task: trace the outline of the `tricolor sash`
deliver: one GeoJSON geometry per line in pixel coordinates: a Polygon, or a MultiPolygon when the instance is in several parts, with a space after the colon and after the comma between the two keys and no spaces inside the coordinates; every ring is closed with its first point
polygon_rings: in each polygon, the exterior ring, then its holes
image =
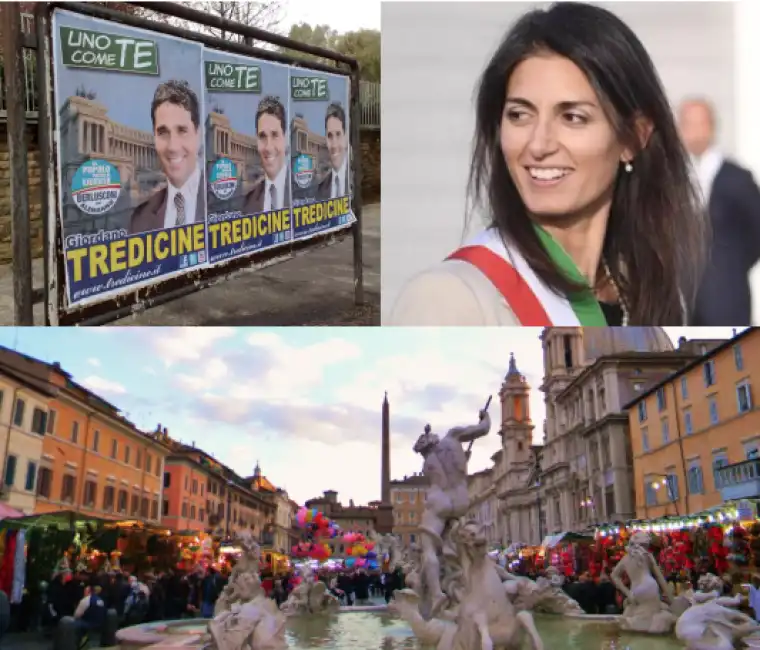
{"type": "MultiPolygon", "coordinates": [[[[522,326],[607,326],[607,321],[591,289],[569,296],[556,295],[533,271],[516,247],[506,247],[496,229],[491,228],[477,235],[464,246],[450,255],[448,259],[465,261],[478,268],[502,295],[522,326]]],[[[543,228],[536,226],[536,231],[542,243],[555,265],[571,279],[580,283],[588,284],[569,255],[543,228]]]]}

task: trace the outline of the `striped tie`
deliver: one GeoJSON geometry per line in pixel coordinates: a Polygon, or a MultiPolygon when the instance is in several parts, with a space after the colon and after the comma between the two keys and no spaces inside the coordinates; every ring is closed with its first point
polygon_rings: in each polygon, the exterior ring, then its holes
{"type": "Polygon", "coordinates": [[[179,191],[174,198],[174,202],[176,210],[177,215],[175,225],[178,226],[185,224],[185,200],[182,194],[179,191]]]}

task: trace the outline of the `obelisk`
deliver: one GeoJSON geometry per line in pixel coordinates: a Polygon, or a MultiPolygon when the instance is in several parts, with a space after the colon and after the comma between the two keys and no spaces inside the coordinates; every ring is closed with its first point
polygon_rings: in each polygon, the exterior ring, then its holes
{"type": "Polygon", "coordinates": [[[389,406],[388,397],[386,391],[382,407],[382,452],[381,473],[381,500],[383,504],[391,505],[390,482],[390,437],[389,406]]]}

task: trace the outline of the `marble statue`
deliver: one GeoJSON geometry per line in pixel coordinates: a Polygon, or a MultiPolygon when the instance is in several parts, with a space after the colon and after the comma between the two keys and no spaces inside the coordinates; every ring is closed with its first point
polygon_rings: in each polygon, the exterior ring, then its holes
{"type": "Polygon", "coordinates": [[[675,628],[676,637],[685,643],[688,650],[732,650],[740,640],[760,631],[760,625],[753,618],[734,609],[741,604],[742,596],[726,597],[722,596],[723,582],[720,577],[707,573],[698,580],[698,592],[690,592],[689,597],[692,604],[678,619],[675,628]]]}
{"type": "Polygon", "coordinates": [[[624,610],[620,618],[620,625],[623,630],[655,634],[666,634],[672,631],[676,618],[670,610],[672,603],[671,593],[659,567],[648,549],[650,534],[644,531],[637,531],[631,535],[626,554],[615,567],[611,575],[611,580],[616,587],[626,598],[624,610]],[[630,580],[630,588],[626,587],[622,580],[622,574],[627,574],[630,580]],[[663,596],[668,604],[662,602],[663,596]]]}
{"type": "Polygon", "coordinates": [[[388,608],[400,615],[411,627],[415,635],[423,645],[432,645],[438,650],[522,650],[525,637],[529,638],[533,650],[543,650],[543,645],[530,612],[516,612],[503,586],[497,565],[487,554],[487,540],[480,525],[472,520],[452,523],[450,537],[453,552],[457,557],[461,567],[455,598],[458,602],[452,617],[425,620],[420,612],[420,596],[410,588],[396,592],[388,608]]]}
{"type": "Polygon", "coordinates": [[[580,605],[563,590],[564,577],[554,566],[546,569],[546,577],[542,576],[535,581],[526,577],[516,576],[499,567],[505,590],[518,611],[532,611],[560,615],[579,615],[584,613],[580,605]]]}
{"type": "Polygon", "coordinates": [[[423,473],[430,485],[419,530],[422,559],[421,566],[425,592],[422,597],[426,618],[434,618],[449,600],[441,585],[439,552],[444,556],[455,554],[446,540],[450,523],[466,515],[469,508],[469,498],[467,486],[467,452],[462,448],[462,444],[474,441],[488,434],[492,424],[486,408],[479,411],[479,421],[477,425],[452,428],[442,439],[432,432],[429,425],[415,443],[413,450],[424,458],[423,473]]]}
{"type": "Polygon", "coordinates": [[[424,587],[422,583],[422,549],[418,544],[414,543],[404,550],[399,563],[404,575],[404,580],[406,587],[413,590],[421,597],[424,592],[424,587]]]}
{"type": "Polygon", "coordinates": [[[388,562],[388,571],[392,572],[401,565],[403,558],[400,542],[397,536],[392,534],[381,534],[374,532],[371,537],[372,541],[375,543],[375,551],[381,566],[387,556],[388,562]]]}
{"type": "Polygon", "coordinates": [[[285,637],[286,617],[278,610],[274,601],[267,597],[260,580],[259,572],[260,548],[250,531],[244,531],[237,536],[235,542],[242,548],[241,556],[233,568],[228,583],[224,588],[216,603],[213,619],[209,622],[208,629],[211,641],[206,647],[209,650],[286,650],[288,646],[285,637]]]}
{"type": "Polygon", "coordinates": [[[314,614],[331,612],[339,610],[340,604],[339,599],[330,593],[325,583],[317,579],[309,567],[304,567],[301,572],[302,580],[291,592],[286,601],[280,606],[280,610],[288,615],[309,613],[314,614]]]}

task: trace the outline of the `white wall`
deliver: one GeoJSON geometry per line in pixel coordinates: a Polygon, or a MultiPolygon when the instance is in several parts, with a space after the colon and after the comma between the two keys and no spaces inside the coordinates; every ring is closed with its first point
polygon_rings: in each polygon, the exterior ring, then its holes
{"type": "MultiPolygon", "coordinates": [[[[464,235],[465,192],[473,127],[473,98],[477,79],[503,35],[519,16],[531,8],[549,3],[499,2],[414,3],[386,2],[382,4],[382,120],[382,315],[386,318],[401,287],[411,276],[443,259],[460,244],[464,235]]],[[[736,155],[740,162],[760,172],[760,123],[752,113],[758,104],[757,70],[760,59],[760,3],[743,0],[739,2],[627,2],[599,3],[613,10],[634,30],[650,52],[672,104],[692,95],[708,96],[716,106],[721,122],[719,144],[727,153],[736,155]]],[[[483,223],[474,223],[471,230],[480,228],[483,223]]]]}

